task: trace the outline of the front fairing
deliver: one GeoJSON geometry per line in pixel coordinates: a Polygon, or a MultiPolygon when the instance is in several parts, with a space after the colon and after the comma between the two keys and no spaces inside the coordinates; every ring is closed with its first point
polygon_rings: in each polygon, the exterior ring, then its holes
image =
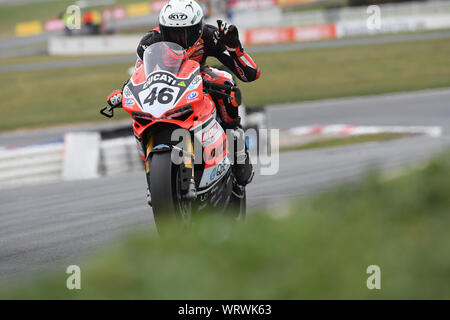
{"type": "Polygon", "coordinates": [[[200,65],[196,62],[192,60],[188,60],[181,54],[177,51],[171,50],[167,57],[162,56],[163,49],[167,51],[167,46],[169,45],[176,48],[176,44],[162,42],[151,46],[144,52],[144,63],[134,73],[124,89],[123,108],[134,118],[140,117],[149,119],[155,122],[169,120],[173,118],[182,107],[191,107],[193,110],[194,105],[202,102],[203,98],[203,87],[202,78],[200,72],[200,65]]]}
{"type": "MultiPolygon", "coordinates": [[[[142,137],[147,130],[151,130],[151,127],[163,123],[173,125],[187,130],[191,130],[197,126],[212,119],[216,118],[215,106],[210,96],[208,95],[203,95],[202,99],[192,104],[193,112],[186,120],[179,120],[175,119],[165,118],[158,119],[144,123],[140,120],[134,119],[133,128],[134,132],[137,137],[142,137]]],[[[132,113],[129,111],[130,115],[132,113]]]]}

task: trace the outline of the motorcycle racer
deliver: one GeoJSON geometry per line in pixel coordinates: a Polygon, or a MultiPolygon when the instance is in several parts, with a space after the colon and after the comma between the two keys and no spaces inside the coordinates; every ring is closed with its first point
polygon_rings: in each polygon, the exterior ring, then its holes
{"type": "MultiPolygon", "coordinates": [[[[239,39],[239,33],[236,26],[217,20],[218,27],[203,23],[203,12],[199,4],[192,0],[170,0],[162,9],[159,15],[159,27],[145,34],[138,45],[137,54],[136,69],[143,64],[143,55],[146,48],[155,43],[164,41],[177,43],[184,48],[189,59],[199,62],[202,67],[202,76],[211,81],[224,82],[224,74],[226,80],[232,82],[232,77],[228,74],[205,65],[207,57],[215,57],[241,80],[245,82],[255,81],[260,77],[261,71],[254,61],[245,51],[239,39]]],[[[235,136],[243,137],[243,131],[240,125],[240,119],[238,115],[238,107],[241,101],[224,101],[224,99],[212,96],[224,128],[235,130],[235,136]]],[[[242,187],[250,183],[253,177],[253,168],[250,162],[247,149],[235,151],[235,159],[239,159],[232,167],[238,185],[242,187]]],[[[121,106],[122,100],[122,90],[117,90],[107,97],[108,104],[113,107],[121,106]]]]}

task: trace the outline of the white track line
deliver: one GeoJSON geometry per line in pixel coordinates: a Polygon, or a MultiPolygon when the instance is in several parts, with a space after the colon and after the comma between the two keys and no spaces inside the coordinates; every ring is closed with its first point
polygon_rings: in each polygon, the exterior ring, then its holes
{"type": "Polygon", "coordinates": [[[435,138],[442,136],[442,128],[438,126],[359,126],[340,124],[336,124],[332,125],[312,126],[303,126],[292,128],[286,132],[290,135],[299,136],[324,135],[344,135],[342,136],[353,135],[373,134],[392,133],[420,134],[435,138]]]}

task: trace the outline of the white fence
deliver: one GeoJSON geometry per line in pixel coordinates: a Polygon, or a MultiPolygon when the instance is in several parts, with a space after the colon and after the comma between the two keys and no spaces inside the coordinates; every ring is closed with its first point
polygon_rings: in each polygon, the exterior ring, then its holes
{"type": "Polygon", "coordinates": [[[141,39],[141,35],[113,35],[111,36],[98,36],[60,37],[54,37],[49,39],[48,46],[48,51],[50,55],[94,55],[117,54],[124,54],[136,51],[137,45],[141,39]]]}
{"type": "Polygon", "coordinates": [[[101,164],[99,170],[104,175],[111,175],[119,173],[143,168],[143,162],[139,156],[136,146],[136,141],[132,136],[127,138],[121,138],[103,141],[101,144],[101,164]]]}
{"type": "MultiPolygon", "coordinates": [[[[0,189],[25,185],[39,184],[53,182],[83,179],[86,178],[86,168],[83,164],[85,156],[91,159],[92,157],[80,152],[76,157],[80,160],[75,162],[73,157],[68,158],[64,151],[68,147],[63,143],[57,143],[55,144],[33,146],[9,150],[7,149],[0,150],[0,189]],[[70,174],[64,173],[69,165],[70,174]]],[[[119,173],[142,169],[143,163],[138,154],[135,140],[132,138],[121,138],[103,141],[99,144],[98,155],[100,160],[98,166],[96,174],[89,178],[94,178],[101,175],[113,175],[119,173]]],[[[96,150],[91,150],[91,154],[96,150]]]]}
{"type": "Polygon", "coordinates": [[[41,146],[34,146],[12,150],[4,150],[0,151],[0,187],[11,186],[15,186],[27,184],[52,182],[61,180],[63,159],[63,144],[60,143],[41,146]]]}

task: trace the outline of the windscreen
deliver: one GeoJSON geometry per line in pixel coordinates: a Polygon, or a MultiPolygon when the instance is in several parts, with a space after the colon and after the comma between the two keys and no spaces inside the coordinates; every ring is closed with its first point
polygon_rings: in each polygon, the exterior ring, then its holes
{"type": "Polygon", "coordinates": [[[168,42],[158,42],[148,47],[145,51],[143,57],[145,72],[147,79],[154,71],[166,71],[176,75],[179,71],[184,62],[187,58],[185,51],[180,45],[174,43],[168,42]]]}

